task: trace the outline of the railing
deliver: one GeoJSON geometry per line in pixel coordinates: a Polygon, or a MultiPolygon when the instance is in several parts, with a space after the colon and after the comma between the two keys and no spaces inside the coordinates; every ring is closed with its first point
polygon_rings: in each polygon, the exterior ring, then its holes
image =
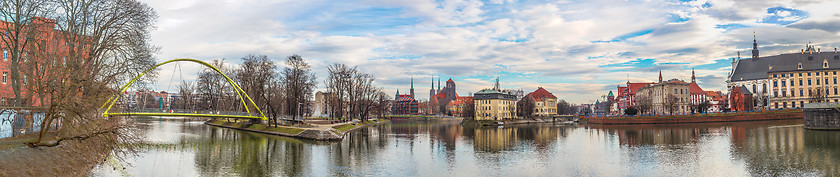
{"type": "Polygon", "coordinates": [[[199,117],[222,118],[235,118],[258,119],[266,119],[263,117],[255,116],[246,112],[221,111],[199,110],[172,110],[150,109],[129,109],[125,110],[121,110],[125,112],[113,112],[105,113],[105,116],[163,116],[186,117],[199,117]]]}

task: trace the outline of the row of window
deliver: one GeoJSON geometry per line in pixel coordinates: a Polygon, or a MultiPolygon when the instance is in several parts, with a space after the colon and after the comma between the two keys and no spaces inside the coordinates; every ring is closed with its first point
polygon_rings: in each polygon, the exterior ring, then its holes
{"type": "MultiPolygon", "coordinates": [[[[807,96],[813,95],[814,91],[815,90],[816,92],[816,94],[827,93],[825,94],[830,94],[831,93],[829,89],[827,87],[825,91],[826,92],[821,92],[821,89],[814,89],[814,90],[808,89],[809,91],[809,95],[807,96]]],[[[778,91],[774,91],[773,93],[775,96],[776,97],[787,97],[787,92],[788,91],[784,90],[782,92],[781,90],[781,95],[777,94],[779,93],[778,91]]],[[[804,89],[799,89],[799,95],[800,97],[804,97],[804,89]]],[[[834,95],[838,95],[838,88],[836,87],[833,88],[833,93],[834,95]]],[[[792,92],[790,96],[792,97],[797,96],[793,93],[792,92]]]]}
{"type": "MultiPolygon", "coordinates": [[[[805,102],[803,101],[799,101],[798,104],[794,101],[790,102],[790,108],[799,108],[803,107],[805,102]]],[[[778,101],[773,104],[776,109],[784,108],[788,108],[788,102],[781,102],[781,108],[778,101]]],[[[832,101],[836,103],[836,102],[840,101],[840,100],[836,99],[835,99],[832,101]]],[[[828,102],[832,102],[831,100],[825,100],[828,102]]],[[[813,103],[812,101],[808,101],[808,103],[813,103]]]]}
{"type": "MultiPolygon", "coordinates": [[[[794,73],[784,73],[782,74],[772,74],[772,77],[770,78],[786,77],[786,76],[790,77],[794,77],[794,73]]],[[[806,76],[811,76],[812,74],[812,73],[817,76],[820,76],[820,73],[823,73],[824,76],[828,76],[829,74],[828,70],[823,72],[806,72],[806,76]]],[[[833,71],[831,72],[833,75],[837,75],[837,71],[833,71]]],[[[803,73],[797,73],[799,77],[803,77],[803,73]]]]}
{"type": "MultiPolygon", "coordinates": [[[[786,87],[787,85],[786,80],[773,80],[772,83],[773,83],[773,87],[778,87],[780,83],[782,87],[786,87]]],[[[828,79],[830,78],[824,78],[824,80],[823,84],[828,84],[830,80],[828,79]]],[[[812,85],[812,80],[809,78],[807,81],[807,85],[812,85]]],[[[799,86],[803,86],[803,79],[799,79],[799,86]]],[[[835,76],[833,79],[833,84],[837,84],[837,79],[835,76]]],[[[814,85],[820,85],[820,79],[816,79],[816,84],[814,85]]],[[[790,86],[794,86],[796,85],[795,82],[791,82],[790,85],[790,86]]]]}

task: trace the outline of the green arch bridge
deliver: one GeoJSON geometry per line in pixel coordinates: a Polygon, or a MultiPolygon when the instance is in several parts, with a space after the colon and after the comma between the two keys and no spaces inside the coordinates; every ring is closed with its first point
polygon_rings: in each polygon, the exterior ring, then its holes
{"type": "Polygon", "coordinates": [[[231,79],[217,68],[203,61],[195,59],[183,58],[181,59],[175,59],[160,63],[146,70],[131,80],[120,88],[119,92],[118,92],[102,105],[100,109],[105,109],[103,116],[107,117],[114,116],[166,116],[189,117],[200,117],[223,118],[237,118],[266,120],[267,119],[260,109],[246,93],[231,79]],[[178,113],[154,112],[109,112],[112,107],[126,90],[140,78],[148,72],[158,67],[169,63],[178,62],[183,62],[181,61],[197,63],[210,68],[220,74],[233,86],[235,91],[246,111],[248,115],[224,115],[220,114],[178,113]],[[259,114],[259,116],[254,116],[245,101],[246,99],[256,110],[259,114]]]}

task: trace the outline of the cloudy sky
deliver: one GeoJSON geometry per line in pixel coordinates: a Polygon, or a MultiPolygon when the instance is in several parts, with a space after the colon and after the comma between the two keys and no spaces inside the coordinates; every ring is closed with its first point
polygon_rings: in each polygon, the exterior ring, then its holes
{"type": "MultiPolygon", "coordinates": [[[[815,0],[771,1],[729,1],[725,0],[673,1],[614,1],[584,0],[580,1],[450,0],[372,0],[350,1],[320,0],[287,0],[272,1],[250,0],[146,0],[159,14],[157,29],[152,34],[152,43],[162,48],[157,56],[158,61],[180,58],[195,58],[203,60],[224,59],[235,66],[247,54],[262,54],[282,63],[286,56],[297,54],[309,61],[317,75],[321,91],[328,64],[341,63],[359,67],[362,71],[376,75],[376,83],[392,95],[398,88],[402,94],[409,90],[410,78],[414,77],[415,91],[418,99],[428,99],[431,76],[440,76],[442,81],[452,78],[457,84],[457,93],[464,95],[492,86],[493,78],[500,77],[502,88],[523,89],[526,93],[542,86],[562,99],[575,103],[591,102],[627,81],[648,82],[656,80],[660,69],[666,79],[675,78],[689,81],[692,67],[696,70],[698,82],[705,90],[723,90],[726,76],[730,70],[732,58],[740,51],[745,59],[749,57],[755,32],[762,56],[797,52],[809,42],[827,51],[839,46],[840,22],[840,2],[815,0]]],[[[157,87],[161,90],[173,90],[180,80],[194,80],[200,66],[182,63],[179,70],[172,66],[162,67],[157,87]]]]}

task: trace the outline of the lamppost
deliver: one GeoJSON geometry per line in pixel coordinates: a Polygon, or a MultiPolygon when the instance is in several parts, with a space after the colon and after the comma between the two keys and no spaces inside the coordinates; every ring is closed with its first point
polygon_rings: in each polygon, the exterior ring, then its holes
{"type": "Polygon", "coordinates": [[[302,102],[298,102],[298,107],[296,111],[296,114],[294,115],[293,120],[296,120],[296,116],[299,114],[300,114],[301,111],[300,110],[302,102]]]}

